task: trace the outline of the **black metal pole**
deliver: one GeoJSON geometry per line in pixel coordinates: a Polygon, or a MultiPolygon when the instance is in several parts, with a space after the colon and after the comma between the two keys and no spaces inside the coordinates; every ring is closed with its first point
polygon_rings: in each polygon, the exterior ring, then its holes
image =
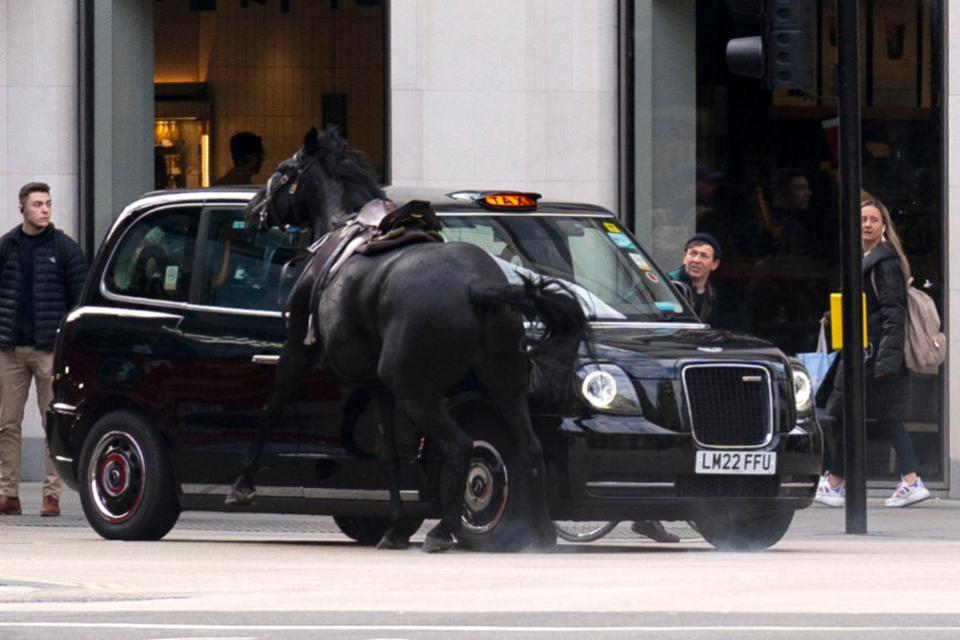
{"type": "Polygon", "coordinates": [[[843,329],[843,381],[844,389],[843,434],[845,458],[846,500],[845,504],[846,530],[848,534],[867,534],[865,452],[865,422],[863,353],[862,252],[860,233],[861,138],[859,64],[859,0],[837,0],[838,74],[839,147],[842,250],[841,254],[843,329]]]}

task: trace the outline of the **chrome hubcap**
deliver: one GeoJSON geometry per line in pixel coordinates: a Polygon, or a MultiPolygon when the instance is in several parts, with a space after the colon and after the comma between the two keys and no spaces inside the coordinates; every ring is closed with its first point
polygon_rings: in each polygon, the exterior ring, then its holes
{"type": "Polygon", "coordinates": [[[507,504],[509,484],[507,470],[499,453],[492,444],[482,441],[475,441],[469,467],[462,511],[462,523],[465,529],[473,533],[485,533],[496,527],[501,521],[507,504]]]}
{"type": "Polygon", "coordinates": [[[88,474],[88,484],[94,505],[101,518],[112,524],[119,524],[131,518],[136,512],[143,498],[145,475],[142,450],[136,440],[124,431],[111,431],[100,439],[93,453],[88,474]]]}

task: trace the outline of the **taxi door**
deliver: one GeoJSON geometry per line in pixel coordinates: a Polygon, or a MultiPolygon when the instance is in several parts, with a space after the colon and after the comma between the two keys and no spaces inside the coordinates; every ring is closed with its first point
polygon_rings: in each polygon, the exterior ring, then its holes
{"type": "MultiPolygon", "coordinates": [[[[240,471],[255,436],[261,413],[273,389],[277,361],[284,340],[285,328],[277,306],[279,268],[274,269],[271,261],[292,253],[291,239],[280,233],[245,231],[241,205],[209,206],[202,213],[188,307],[178,328],[181,338],[192,346],[194,353],[191,370],[180,380],[180,428],[177,445],[182,469],[189,469],[189,482],[184,482],[184,493],[224,493],[240,471]]],[[[302,498],[296,457],[299,445],[296,406],[287,408],[280,424],[274,426],[260,460],[260,470],[255,478],[260,498],[302,498]]]]}

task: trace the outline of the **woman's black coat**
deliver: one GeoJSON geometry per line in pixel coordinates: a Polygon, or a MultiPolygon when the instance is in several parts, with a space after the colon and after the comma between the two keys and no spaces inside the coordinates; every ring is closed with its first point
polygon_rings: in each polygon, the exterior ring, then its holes
{"type": "MultiPolygon", "coordinates": [[[[863,262],[863,288],[867,303],[868,354],[864,364],[865,372],[865,406],[867,419],[904,420],[909,419],[910,401],[910,385],[903,354],[905,337],[906,305],[906,283],[896,252],[885,243],[880,243],[865,256],[863,262]]],[[[842,363],[836,368],[833,389],[826,406],[828,414],[838,419],[843,417],[843,377],[842,363]]]]}

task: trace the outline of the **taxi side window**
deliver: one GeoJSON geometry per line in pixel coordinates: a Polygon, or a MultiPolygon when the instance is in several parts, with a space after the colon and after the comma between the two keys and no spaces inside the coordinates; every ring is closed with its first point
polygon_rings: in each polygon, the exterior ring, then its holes
{"type": "Polygon", "coordinates": [[[444,220],[444,226],[442,233],[447,241],[460,241],[469,243],[480,247],[492,255],[516,265],[529,266],[515,245],[511,244],[502,229],[487,221],[475,219],[449,217],[444,220]]]}
{"type": "Polygon", "coordinates": [[[149,214],[139,221],[125,235],[105,275],[107,289],[113,293],[142,298],[167,301],[184,302],[188,299],[195,241],[199,218],[199,210],[195,209],[174,210],[164,210],[149,214]]]}
{"type": "Polygon", "coordinates": [[[284,266],[294,258],[306,232],[296,229],[283,230],[275,228],[269,229],[246,230],[242,209],[216,209],[210,211],[209,226],[199,286],[198,304],[230,308],[275,311],[280,309],[280,300],[285,299],[297,274],[297,264],[293,265],[284,270],[284,266]]]}
{"type": "Polygon", "coordinates": [[[592,228],[583,230],[579,235],[571,236],[569,244],[573,260],[573,267],[577,282],[608,301],[615,299],[615,290],[609,286],[624,282],[625,266],[620,263],[621,257],[615,252],[609,250],[610,241],[603,230],[592,228]]]}

